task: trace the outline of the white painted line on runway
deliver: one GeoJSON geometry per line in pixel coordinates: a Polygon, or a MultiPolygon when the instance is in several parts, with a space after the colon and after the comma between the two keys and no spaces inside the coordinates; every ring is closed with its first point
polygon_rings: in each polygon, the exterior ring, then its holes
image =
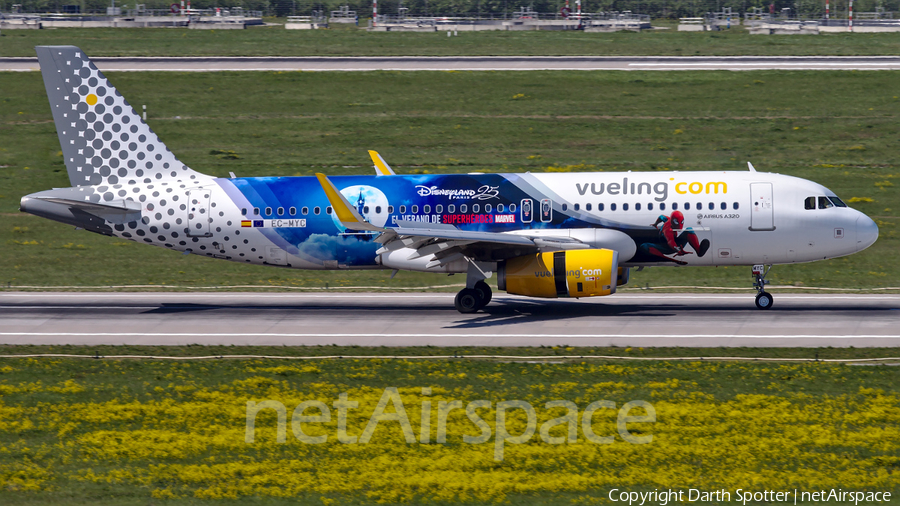
{"type": "MultiPolygon", "coordinates": [[[[194,73],[211,72],[372,72],[383,71],[406,72],[448,72],[453,71],[468,72],[517,71],[523,72],[536,71],[621,71],[638,70],[631,67],[641,67],[641,70],[849,70],[900,70],[900,64],[864,64],[851,67],[845,64],[703,64],[627,64],[627,66],[565,67],[459,67],[425,68],[404,67],[392,68],[322,68],[288,67],[230,68],[114,68],[104,67],[103,72],[190,72],[194,73]]],[[[0,69],[3,72],[36,72],[40,69],[0,69]]]]}
{"type": "Polygon", "coordinates": [[[35,337],[216,337],[268,337],[312,338],[361,337],[423,338],[446,338],[450,337],[481,338],[567,338],[575,339],[586,338],[657,338],[661,339],[726,338],[768,339],[900,339],[900,334],[892,335],[861,334],[857,335],[775,335],[717,334],[685,334],[681,335],[637,334],[543,334],[537,335],[533,333],[524,334],[472,333],[442,333],[372,334],[362,333],[358,334],[340,333],[175,333],[109,333],[45,332],[0,332],[0,336],[35,337]]]}
{"type": "MultiPolygon", "coordinates": [[[[629,66],[639,66],[644,67],[648,66],[667,67],[707,67],[711,66],[720,67],[727,67],[731,66],[740,67],[750,67],[771,66],[776,65],[782,67],[846,67],[849,62],[822,63],[824,62],[696,62],[662,63],[648,62],[646,63],[628,63],[629,66]]],[[[869,66],[874,67],[900,67],[900,61],[882,63],[874,62],[869,62],[853,63],[854,68],[865,67],[869,66]]]]}
{"type": "MultiPolygon", "coordinates": [[[[454,297],[454,292],[392,293],[342,292],[328,293],[288,293],[224,292],[0,292],[0,297],[19,297],[24,298],[33,297],[56,298],[74,297],[79,298],[89,297],[93,298],[140,297],[206,297],[235,298],[239,297],[262,298],[395,298],[454,297]]],[[[606,300],[630,298],[673,298],[734,299],[743,299],[752,298],[753,294],[695,293],[662,292],[657,294],[637,293],[624,293],[603,299],[606,300]]],[[[885,299],[900,299],[900,294],[818,294],[776,293],[778,298],[799,299],[851,299],[862,300],[885,299]]],[[[535,299],[498,294],[500,298],[510,299],[535,300],[535,299]]]]}
{"type": "MultiPolygon", "coordinates": [[[[32,306],[6,305],[0,305],[0,310],[7,309],[92,309],[90,310],[99,309],[169,309],[181,307],[186,308],[196,308],[198,305],[184,306],[163,306],[159,305],[153,306],[131,306],[127,305],[117,306],[101,306],[87,305],[71,306],[49,305],[32,306]]],[[[217,308],[235,308],[235,306],[214,306],[217,308]]],[[[258,306],[248,306],[246,307],[258,308],[258,306]]]]}
{"type": "MultiPolygon", "coordinates": [[[[352,292],[329,294],[314,293],[260,294],[250,292],[214,293],[131,292],[126,295],[130,298],[216,298],[253,300],[266,298],[279,299],[416,299],[435,298],[444,299],[456,297],[454,293],[407,293],[393,294],[352,292]]],[[[613,298],[606,298],[602,300],[580,301],[580,303],[613,303],[626,300],[659,300],[663,299],[671,301],[688,300],[752,300],[752,294],[741,295],[723,294],[694,294],[662,293],[660,294],[621,294],[613,298]]],[[[871,295],[865,294],[837,295],[777,294],[776,300],[815,300],[900,301],[900,295],[871,295]]],[[[88,298],[95,299],[116,297],[115,293],[20,293],[0,293],[0,297],[65,299],[66,298],[88,298]]],[[[534,301],[535,299],[524,297],[495,296],[494,300],[534,301]]],[[[85,306],[72,306],[72,307],[111,308],[125,308],[138,306],[85,306]]],[[[0,308],[24,308],[28,306],[10,305],[0,305],[0,308]]],[[[67,307],[69,306],[53,306],[36,306],[37,307],[67,307]]]]}

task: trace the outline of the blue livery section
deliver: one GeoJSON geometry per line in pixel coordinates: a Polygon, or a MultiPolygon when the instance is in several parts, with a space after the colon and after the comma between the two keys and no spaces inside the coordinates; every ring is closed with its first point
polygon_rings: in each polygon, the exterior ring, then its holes
{"type": "MultiPolygon", "coordinates": [[[[398,221],[412,222],[423,227],[451,225],[461,230],[487,232],[505,232],[516,230],[607,228],[626,232],[640,244],[656,237],[657,229],[651,226],[639,227],[603,219],[591,214],[574,210],[572,205],[529,174],[451,174],[447,175],[417,175],[382,177],[370,176],[337,176],[329,178],[341,193],[369,223],[378,227],[396,227],[398,221]]],[[[378,233],[348,230],[338,222],[318,181],[312,177],[223,178],[217,181],[254,227],[259,228],[261,219],[273,224],[272,228],[263,226],[261,232],[276,246],[309,262],[336,261],[341,264],[357,266],[375,266],[375,251],[381,246],[373,241],[378,233]],[[294,226],[298,220],[305,220],[303,227],[294,226]]]]}

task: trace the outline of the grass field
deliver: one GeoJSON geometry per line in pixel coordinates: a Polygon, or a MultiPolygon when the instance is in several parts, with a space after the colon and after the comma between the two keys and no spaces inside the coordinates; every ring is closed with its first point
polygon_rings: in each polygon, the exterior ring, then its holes
{"type": "Polygon", "coordinates": [[[347,27],[324,30],[285,30],[280,27],[260,27],[243,30],[113,29],[4,30],[0,48],[0,56],[35,56],[34,45],[77,45],[93,56],[206,56],[211,55],[278,56],[501,55],[674,55],[678,56],[723,55],[897,55],[898,33],[865,34],[855,33],[824,34],[813,36],[773,36],[751,35],[743,28],[717,32],[676,32],[674,23],[654,21],[654,25],[668,26],[670,30],[606,33],[557,32],[462,32],[456,37],[447,37],[445,32],[427,33],[401,33],[373,32],[347,27]]]}
{"type": "MultiPolygon", "coordinates": [[[[791,174],[821,182],[879,222],[882,238],[865,252],[844,259],[775,268],[772,279],[775,284],[870,289],[897,286],[898,167],[900,142],[896,128],[900,105],[894,72],[680,72],[666,73],[539,72],[289,73],[120,73],[110,78],[134,105],[147,104],[150,124],[182,161],[203,172],[225,177],[230,170],[242,176],[369,173],[368,149],[378,149],[399,172],[654,170],[744,170],[749,159],[761,170],[791,174]],[[224,159],[213,150],[235,151],[239,159],[224,159]]],[[[0,231],[0,284],[45,286],[161,284],[185,286],[252,285],[301,286],[417,286],[459,283],[459,278],[402,273],[389,282],[387,272],[358,273],[285,271],[186,256],[73,230],[69,227],[17,212],[19,198],[27,193],[69,185],[39,73],[2,74],[4,94],[0,101],[0,212],[4,218],[0,231]],[[141,270],[127,268],[140,261],[141,270]]],[[[749,273],[743,268],[695,269],[649,269],[632,278],[635,285],[749,286],[749,273]]]]}
{"type": "MultiPolygon", "coordinates": [[[[4,504],[210,504],[317,504],[472,504],[497,503],[533,505],[609,504],[608,490],[712,489],[743,490],[863,490],[899,493],[898,466],[900,411],[896,389],[900,376],[898,367],[825,364],[724,363],[659,361],[639,363],[582,359],[562,361],[553,354],[592,353],[661,356],[673,350],[550,348],[526,351],[548,358],[528,361],[426,360],[360,360],[352,355],[385,353],[382,349],[319,347],[286,351],[291,355],[346,354],[344,359],[303,361],[257,360],[170,361],[33,359],[0,359],[0,489],[4,504]],[[461,410],[447,416],[446,442],[436,442],[439,401],[461,400],[463,405],[480,398],[491,404],[476,411],[496,436],[498,402],[523,399],[535,407],[537,427],[566,411],[544,406],[550,400],[572,401],[580,414],[592,401],[609,400],[618,408],[632,400],[646,400],[656,411],[656,423],[628,423],[631,434],[654,437],[649,444],[630,444],[616,433],[615,411],[599,410],[589,424],[597,436],[615,436],[610,444],[589,443],[579,423],[574,441],[553,445],[538,432],[523,444],[506,443],[502,460],[497,460],[496,437],[482,444],[466,443],[462,436],[480,432],[461,410]],[[347,413],[347,435],[360,436],[384,391],[396,387],[416,441],[405,441],[397,421],[381,421],[368,443],[343,444],[336,441],[337,411],[327,424],[303,424],[305,434],[329,436],[321,445],[298,441],[290,413],[301,401],[320,400],[330,407],[343,391],[360,405],[347,413]],[[250,444],[245,439],[247,402],[280,401],[288,411],[285,443],[276,442],[276,411],[260,411],[250,444]]],[[[170,355],[203,355],[220,352],[284,355],[285,349],[178,347],[163,350],[170,355]]],[[[509,410],[505,425],[513,436],[528,429],[523,410],[509,410]]],[[[0,352],[72,351],[72,347],[1,347],[0,352]]],[[[459,353],[521,353],[527,350],[461,349],[459,353]]],[[[103,349],[99,352],[155,353],[155,348],[103,349]]],[[[846,357],[873,351],[818,350],[846,357]]],[[[546,436],[566,436],[565,426],[556,426],[546,436]]],[[[431,349],[404,349],[400,353],[431,354],[431,349]]],[[[789,355],[809,355],[811,350],[780,350],[789,355]]],[[[395,403],[385,413],[399,412],[395,403]]]]}

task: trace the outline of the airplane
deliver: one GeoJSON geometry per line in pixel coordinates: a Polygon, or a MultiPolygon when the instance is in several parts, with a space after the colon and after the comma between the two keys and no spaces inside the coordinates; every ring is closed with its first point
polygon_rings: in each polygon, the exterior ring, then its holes
{"type": "Polygon", "coordinates": [[[608,296],[629,281],[630,269],[657,266],[752,266],[757,308],[770,309],[774,297],[764,290],[772,265],[815,261],[853,254],[870,246],[878,238],[878,227],[867,215],[848,207],[835,193],[814,182],[782,174],[757,172],[750,162],[747,171],[460,174],[398,175],[377,152],[370,151],[376,175],[283,177],[213,177],[194,170],[181,163],[84,53],[76,46],[37,46],[36,50],[71,185],[23,196],[20,210],[93,232],[192,254],[240,262],[301,269],[382,269],[466,275],[466,285],[455,297],[455,308],[464,314],[479,311],[493,299],[487,280],[497,273],[498,288],[512,294],[544,298],[608,296]]]}

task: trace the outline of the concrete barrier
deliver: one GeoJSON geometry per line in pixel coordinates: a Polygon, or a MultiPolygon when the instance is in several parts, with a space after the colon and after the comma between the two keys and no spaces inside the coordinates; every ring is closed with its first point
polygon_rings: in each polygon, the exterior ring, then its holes
{"type": "Polygon", "coordinates": [[[190,29],[198,29],[221,30],[241,30],[246,28],[245,23],[219,22],[194,22],[187,26],[190,29]]]}

